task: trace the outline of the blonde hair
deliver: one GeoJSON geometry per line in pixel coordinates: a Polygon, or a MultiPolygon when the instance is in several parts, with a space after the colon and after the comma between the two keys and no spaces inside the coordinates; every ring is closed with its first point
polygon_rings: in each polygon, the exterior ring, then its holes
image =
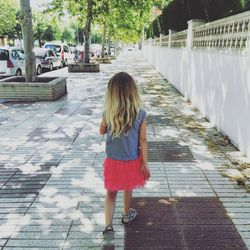
{"type": "Polygon", "coordinates": [[[109,80],[106,93],[104,112],[104,121],[109,129],[113,137],[119,137],[123,132],[126,133],[132,126],[133,121],[137,116],[139,112],[141,101],[138,92],[137,86],[134,80],[127,72],[121,72],[116,74],[109,80]]]}

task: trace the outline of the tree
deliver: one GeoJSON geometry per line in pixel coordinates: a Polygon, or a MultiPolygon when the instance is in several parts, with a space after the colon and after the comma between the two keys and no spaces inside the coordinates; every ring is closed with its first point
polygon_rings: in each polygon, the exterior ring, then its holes
{"type": "Polygon", "coordinates": [[[91,43],[95,43],[100,44],[102,41],[101,35],[96,31],[93,32],[92,30],[91,35],[91,43]]]}
{"type": "Polygon", "coordinates": [[[32,15],[33,26],[34,40],[38,40],[40,48],[44,43],[45,41],[60,40],[62,40],[62,33],[60,25],[60,21],[57,17],[52,17],[44,13],[36,12],[32,15]]]}
{"type": "Polygon", "coordinates": [[[36,13],[33,14],[33,23],[34,39],[37,40],[38,40],[40,48],[42,46],[42,42],[45,34],[49,27],[48,21],[46,17],[41,13],[36,12],[36,13]]]}
{"type": "Polygon", "coordinates": [[[36,62],[35,55],[33,51],[34,45],[33,37],[32,20],[32,14],[29,0],[20,0],[20,5],[21,9],[20,14],[20,22],[21,24],[24,43],[25,61],[25,66],[26,82],[31,82],[35,81],[36,73],[36,62]]]}
{"type": "MultiPolygon", "coordinates": [[[[102,1],[102,6],[98,5],[101,10],[97,22],[102,23],[103,31],[103,46],[105,41],[105,40],[112,41],[134,42],[138,42],[140,40],[142,31],[145,24],[149,19],[150,11],[153,5],[153,1],[149,0],[141,0],[135,1],[122,0],[118,1],[102,1]]],[[[161,5],[162,0],[157,2],[161,5]]],[[[104,51],[104,48],[101,50],[104,51]]]]}
{"type": "Polygon", "coordinates": [[[13,30],[16,25],[16,17],[17,9],[15,6],[15,1],[11,0],[0,0],[0,7],[1,5],[0,12],[0,36],[2,36],[6,35],[13,30]]]}
{"type": "Polygon", "coordinates": [[[68,43],[75,43],[75,32],[72,28],[68,27],[64,28],[64,29],[61,36],[61,40],[65,42],[66,41],[68,43]]]}
{"type": "Polygon", "coordinates": [[[207,21],[211,21],[223,18],[228,16],[233,15],[242,11],[241,4],[241,0],[202,0],[203,7],[205,10],[206,14],[205,18],[207,21]]]}
{"type": "Polygon", "coordinates": [[[61,16],[64,12],[65,7],[71,15],[77,18],[80,25],[79,28],[83,28],[84,30],[83,34],[85,43],[85,62],[89,62],[89,40],[91,29],[91,24],[94,22],[100,24],[106,24],[103,35],[103,42],[106,37],[105,32],[110,40],[119,40],[132,42],[139,41],[143,27],[146,22],[148,22],[150,10],[154,2],[156,2],[161,5],[166,1],[162,0],[140,0],[136,1],[130,0],[59,0],[53,0],[50,4],[49,11],[55,11],[61,16]]]}
{"type": "MultiPolygon", "coordinates": [[[[247,5],[250,1],[250,0],[199,0],[201,1],[193,0],[174,0],[168,2],[163,9],[162,14],[158,19],[161,25],[161,33],[168,34],[168,30],[171,29],[177,31],[179,31],[187,29],[187,22],[192,19],[202,19],[208,22],[223,18],[243,11],[247,9],[247,5]]],[[[153,29],[151,36],[159,36],[159,31],[156,26],[156,20],[152,22],[152,23],[147,32],[148,36],[153,29]]]]}
{"type": "Polygon", "coordinates": [[[93,7],[94,3],[93,0],[87,0],[87,14],[85,26],[84,31],[84,63],[89,63],[90,60],[89,55],[89,41],[91,29],[91,25],[93,17],[93,7]]]}
{"type": "Polygon", "coordinates": [[[250,10],[250,0],[241,0],[241,5],[243,10],[245,11],[250,10]]]}
{"type": "MultiPolygon", "coordinates": [[[[14,27],[8,32],[8,40],[13,40],[17,39],[21,40],[22,38],[22,31],[21,27],[20,22],[16,21],[16,23],[14,27]]],[[[19,20],[20,12],[21,11],[17,11],[16,14],[16,20],[19,20]]]]}
{"type": "Polygon", "coordinates": [[[48,9],[49,12],[56,12],[60,15],[64,14],[65,9],[73,16],[77,18],[77,21],[82,29],[83,29],[83,34],[82,34],[84,42],[84,54],[85,52],[84,61],[85,63],[89,63],[90,58],[89,57],[89,41],[91,29],[91,25],[93,18],[94,14],[93,10],[95,3],[96,0],[53,0],[50,5],[48,9]]]}

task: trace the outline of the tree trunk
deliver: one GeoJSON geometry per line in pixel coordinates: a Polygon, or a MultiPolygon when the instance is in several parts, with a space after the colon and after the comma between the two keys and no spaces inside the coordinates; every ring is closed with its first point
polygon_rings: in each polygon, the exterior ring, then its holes
{"type": "Polygon", "coordinates": [[[89,38],[91,30],[91,25],[93,13],[93,2],[92,0],[88,0],[87,18],[86,21],[84,33],[84,63],[89,63],[90,60],[89,55],[89,38]]]}
{"type": "Polygon", "coordinates": [[[111,51],[110,40],[108,38],[107,42],[108,40],[108,55],[110,56],[111,55],[111,51]]]}
{"type": "Polygon", "coordinates": [[[103,27],[102,42],[102,47],[101,58],[104,58],[105,50],[105,45],[106,31],[106,24],[104,21],[103,27]]]}
{"type": "Polygon", "coordinates": [[[114,56],[117,56],[117,42],[115,42],[114,45],[114,56]]]}
{"type": "Polygon", "coordinates": [[[31,11],[30,2],[29,0],[20,0],[21,13],[20,17],[23,37],[24,46],[25,58],[25,66],[26,82],[31,82],[35,81],[36,73],[36,62],[35,55],[33,51],[34,45],[33,35],[32,24],[32,15],[31,11]]]}

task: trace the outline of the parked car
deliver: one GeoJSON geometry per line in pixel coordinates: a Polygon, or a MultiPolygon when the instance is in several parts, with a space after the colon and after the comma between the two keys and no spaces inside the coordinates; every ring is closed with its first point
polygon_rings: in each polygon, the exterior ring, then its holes
{"type": "MultiPolygon", "coordinates": [[[[75,47],[75,52],[74,50],[75,57],[75,61],[83,61],[84,59],[85,54],[84,51],[84,46],[79,45],[75,47]]],[[[93,53],[92,49],[90,49],[89,54],[89,55],[90,60],[93,56],[94,58],[94,51],[93,53]]]]}
{"type": "Polygon", "coordinates": [[[71,50],[69,46],[66,44],[60,42],[54,41],[56,42],[48,42],[44,44],[44,48],[50,49],[60,56],[61,60],[61,67],[66,66],[70,63],[73,63],[74,61],[74,55],[71,50]]]}
{"type": "Polygon", "coordinates": [[[7,46],[3,46],[1,47],[0,48],[0,74],[12,75],[16,75],[17,76],[22,75],[25,69],[24,66],[24,52],[22,49],[14,47],[7,46]]]}
{"type": "MultiPolygon", "coordinates": [[[[16,47],[6,46],[1,46],[0,49],[0,74],[9,75],[13,75],[20,76],[25,74],[25,57],[24,50],[20,48],[16,47]]],[[[42,72],[42,68],[41,64],[39,60],[36,60],[36,67],[37,75],[40,75],[42,72]]]]}
{"type": "Polygon", "coordinates": [[[41,64],[42,70],[48,70],[52,71],[55,68],[60,68],[61,66],[61,60],[60,56],[59,56],[54,52],[50,49],[42,48],[35,48],[34,51],[35,55],[38,60],[40,60],[41,64]]]}

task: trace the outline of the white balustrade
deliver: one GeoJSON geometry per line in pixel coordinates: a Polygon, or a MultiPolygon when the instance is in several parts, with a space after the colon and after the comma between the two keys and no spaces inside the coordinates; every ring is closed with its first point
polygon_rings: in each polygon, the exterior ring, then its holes
{"type": "Polygon", "coordinates": [[[161,38],[161,46],[168,46],[169,42],[169,36],[166,36],[162,35],[161,38]]]}
{"type": "Polygon", "coordinates": [[[248,11],[243,13],[229,17],[225,18],[196,27],[193,30],[193,48],[208,48],[229,49],[236,49],[240,50],[248,48],[249,37],[250,31],[250,11],[248,11]]]}
{"type": "Polygon", "coordinates": [[[187,30],[185,30],[180,32],[174,33],[172,33],[171,36],[171,47],[186,47],[187,34],[187,30]]]}
{"type": "Polygon", "coordinates": [[[242,13],[208,23],[204,24],[204,22],[200,20],[191,20],[188,22],[189,26],[189,29],[174,33],[171,29],[168,36],[161,35],[161,38],[155,38],[153,41],[150,37],[148,44],[152,44],[154,46],[163,46],[177,48],[199,49],[204,48],[227,49],[239,50],[243,50],[249,48],[250,38],[250,10],[242,13]]]}

